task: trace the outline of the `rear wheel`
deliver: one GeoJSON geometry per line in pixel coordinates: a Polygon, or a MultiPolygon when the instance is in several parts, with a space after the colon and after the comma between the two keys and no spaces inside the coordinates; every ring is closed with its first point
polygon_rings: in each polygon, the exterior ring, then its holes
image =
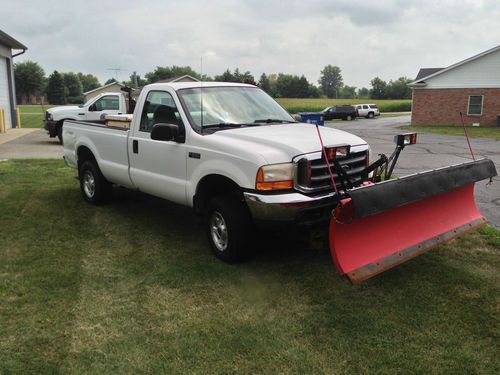
{"type": "Polygon", "coordinates": [[[347,115],[346,120],[349,121],[353,120],[353,116],[351,115],[347,115]]]}
{"type": "Polygon", "coordinates": [[[374,118],[374,113],[373,112],[369,112],[367,116],[367,117],[371,119],[372,118],[374,118]]]}
{"type": "Polygon", "coordinates": [[[251,239],[251,234],[253,230],[252,223],[247,209],[243,203],[233,196],[219,196],[212,199],[209,203],[205,222],[208,239],[213,252],[216,257],[228,263],[233,263],[240,262],[247,259],[251,254],[251,247],[249,243],[251,239]]]}
{"type": "Polygon", "coordinates": [[[79,178],[82,197],[88,202],[95,205],[100,205],[106,203],[110,200],[112,192],[112,186],[103,176],[97,164],[94,160],[88,160],[83,162],[79,170],[79,178]]]}

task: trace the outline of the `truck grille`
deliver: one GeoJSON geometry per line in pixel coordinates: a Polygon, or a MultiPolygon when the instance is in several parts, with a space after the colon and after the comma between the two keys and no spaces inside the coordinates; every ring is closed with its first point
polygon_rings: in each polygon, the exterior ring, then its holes
{"type": "MultiPolygon", "coordinates": [[[[307,158],[302,158],[297,163],[297,176],[295,186],[297,190],[307,193],[315,193],[324,192],[329,190],[333,190],[331,180],[325,160],[323,159],[308,160],[307,158]]],[[[354,186],[361,184],[362,178],[361,174],[368,164],[368,152],[365,150],[358,152],[351,152],[347,158],[339,159],[339,163],[345,170],[354,186]]],[[[337,187],[341,188],[340,180],[337,174],[333,170],[333,164],[331,161],[330,166],[332,170],[337,187]]]]}

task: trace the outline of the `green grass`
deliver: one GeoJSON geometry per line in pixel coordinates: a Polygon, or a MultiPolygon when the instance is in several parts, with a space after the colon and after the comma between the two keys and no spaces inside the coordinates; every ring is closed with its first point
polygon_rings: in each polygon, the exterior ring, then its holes
{"type": "MultiPolygon", "coordinates": [[[[464,131],[462,126],[414,126],[411,128],[421,132],[427,132],[439,134],[450,135],[464,136],[464,131]]],[[[467,126],[467,132],[470,137],[491,138],[500,139],[500,127],[471,127],[467,126]]],[[[408,129],[408,127],[402,127],[400,128],[408,129]]]]}
{"type": "Polygon", "coordinates": [[[315,374],[407,373],[498,374],[500,257],[498,230],[486,228],[443,246],[355,287],[338,276],[326,251],[308,250],[293,235],[288,239],[272,237],[262,242],[257,257],[246,264],[228,265],[217,260],[210,254],[203,234],[188,210],[142,194],[116,189],[114,203],[100,207],[89,206],[81,198],[74,172],[59,161],[27,161],[0,162],[0,373],[87,373],[248,374],[252,373],[315,374]]]}
{"type": "Polygon", "coordinates": [[[286,109],[291,113],[304,112],[318,112],[330,106],[344,104],[352,104],[375,103],[379,108],[380,112],[400,112],[411,111],[411,100],[385,100],[363,99],[327,99],[323,98],[319,99],[309,98],[300,99],[292,98],[278,98],[277,101],[286,109]]]}
{"type": "Polygon", "coordinates": [[[19,105],[18,107],[20,111],[21,123],[21,128],[39,128],[43,127],[44,111],[53,106],[51,105],[44,105],[43,108],[39,105],[19,105]]]}

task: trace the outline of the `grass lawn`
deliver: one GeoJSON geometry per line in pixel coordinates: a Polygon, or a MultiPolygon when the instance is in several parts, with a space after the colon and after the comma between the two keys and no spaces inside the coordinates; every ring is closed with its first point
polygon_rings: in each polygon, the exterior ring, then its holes
{"type": "Polygon", "coordinates": [[[114,203],[101,207],[88,206],[81,198],[74,172],[57,160],[0,162],[0,373],[187,373],[252,373],[319,374],[404,373],[496,374],[500,372],[499,345],[500,233],[489,227],[443,246],[357,286],[338,276],[326,251],[307,250],[292,236],[286,241],[273,238],[263,242],[256,258],[248,263],[231,266],[218,261],[210,254],[203,234],[195,224],[189,210],[137,193],[117,189],[114,203]]]}
{"type": "Polygon", "coordinates": [[[19,105],[18,107],[20,111],[21,121],[21,128],[39,128],[43,127],[44,113],[48,108],[53,107],[52,105],[44,105],[43,108],[39,105],[19,105]]]}
{"type": "Polygon", "coordinates": [[[315,112],[320,111],[330,106],[344,104],[355,104],[372,103],[377,104],[381,112],[398,112],[411,111],[411,100],[385,100],[363,99],[334,99],[322,98],[318,99],[312,98],[278,98],[277,101],[280,104],[291,113],[304,112],[315,112]]]}
{"type": "MultiPolygon", "coordinates": [[[[421,132],[427,132],[439,134],[464,136],[464,131],[462,126],[414,126],[411,128],[421,132]]],[[[496,139],[500,139],[500,127],[467,127],[467,132],[470,137],[492,138],[496,139]]],[[[405,129],[408,129],[408,127],[401,127],[405,129]]]]}

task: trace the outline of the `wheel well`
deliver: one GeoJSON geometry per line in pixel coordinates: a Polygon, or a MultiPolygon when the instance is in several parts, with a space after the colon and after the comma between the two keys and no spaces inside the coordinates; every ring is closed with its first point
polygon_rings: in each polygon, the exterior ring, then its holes
{"type": "Polygon", "coordinates": [[[199,181],[194,198],[194,209],[197,214],[203,214],[210,199],[216,196],[226,194],[235,196],[239,198],[243,199],[242,190],[234,181],[222,175],[213,174],[204,177],[199,181]]]}
{"type": "Polygon", "coordinates": [[[88,147],[84,146],[80,146],[77,150],[78,169],[80,169],[81,164],[85,161],[90,160],[96,160],[95,157],[92,152],[88,147]]]}

